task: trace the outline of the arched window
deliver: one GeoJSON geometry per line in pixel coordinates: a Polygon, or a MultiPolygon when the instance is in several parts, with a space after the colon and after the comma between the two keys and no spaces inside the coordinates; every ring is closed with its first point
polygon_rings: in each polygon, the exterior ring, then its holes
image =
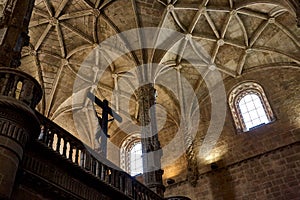
{"type": "Polygon", "coordinates": [[[127,172],[132,176],[143,173],[143,169],[142,150],[142,146],[140,138],[136,137],[129,137],[122,143],[121,150],[121,168],[125,170],[127,172]]]}
{"type": "Polygon", "coordinates": [[[136,142],[130,151],[130,174],[133,176],[139,174],[143,172],[143,168],[142,151],[142,146],[141,142],[138,142],[137,144],[136,142]]]}
{"type": "Polygon", "coordinates": [[[275,118],[271,108],[262,87],[258,84],[254,82],[246,82],[239,85],[232,90],[229,96],[229,104],[233,117],[236,127],[238,132],[245,132],[250,130],[254,128],[270,122],[274,120],[275,118]]]}

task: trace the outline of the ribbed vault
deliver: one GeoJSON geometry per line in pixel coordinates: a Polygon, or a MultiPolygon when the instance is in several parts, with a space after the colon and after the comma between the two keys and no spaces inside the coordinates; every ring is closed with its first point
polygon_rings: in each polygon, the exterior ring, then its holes
{"type": "MultiPolygon", "coordinates": [[[[84,105],[77,105],[72,107],[72,95],[74,82],[76,78],[83,80],[90,78],[78,75],[78,71],[88,54],[102,42],[113,35],[136,28],[150,27],[167,28],[180,33],[178,39],[168,35],[156,34],[168,49],[141,49],[132,51],[111,62],[95,88],[95,94],[101,99],[107,99],[112,107],[124,118],[137,123],[138,111],[138,105],[133,82],[139,80],[140,75],[135,68],[146,63],[161,63],[158,68],[142,68],[142,72],[152,74],[155,81],[168,80],[173,82],[176,87],[181,84],[174,70],[187,80],[199,98],[206,91],[204,78],[213,68],[222,72],[223,78],[243,76],[243,74],[253,70],[258,70],[264,73],[264,69],[272,67],[292,67],[299,68],[300,60],[300,30],[296,25],[296,15],[287,1],[281,0],[170,0],[145,1],[125,0],[36,0],[29,28],[31,46],[24,48],[21,68],[35,77],[40,83],[44,90],[44,97],[38,108],[39,111],[76,135],[78,134],[73,124],[72,111],[84,107],[84,105]],[[196,53],[192,59],[188,57],[189,49],[193,49],[196,53]],[[129,102],[130,108],[126,110],[122,110],[124,102],[129,102]],[[196,66],[192,66],[189,59],[198,61],[196,66]],[[122,85],[117,81],[121,78],[126,81],[122,85]],[[201,49],[197,48],[200,44],[201,49]]],[[[158,85],[156,87],[158,93],[157,104],[161,106],[158,110],[158,119],[166,117],[160,133],[162,138],[172,137],[179,127],[182,110],[179,103],[180,99],[164,86],[158,85]]],[[[112,136],[112,141],[119,145],[126,136],[118,126],[117,122],[111,122],[109,132],[112,136]]],[[[121,38],[123,48],[131,48],[132,38],[121,38]]],[[[142,33],[134,41],[142,46],[144,41],[149,40],[142,33]]],[[[92,136],[88,134],[88,129],[86,134],[77,137],[86,137],[85,141],[89,142],[92,136]]],[[[119,48],[118,44],[112,44],[111,49],[119,48]]],[[[104,59],[110,60],[111,56],[107,54],[104,59]]],[[[130,127],[130,123],[123,125],[130,127]]],[[[167,140],[161,144],[167,144],[167,140]]]]}

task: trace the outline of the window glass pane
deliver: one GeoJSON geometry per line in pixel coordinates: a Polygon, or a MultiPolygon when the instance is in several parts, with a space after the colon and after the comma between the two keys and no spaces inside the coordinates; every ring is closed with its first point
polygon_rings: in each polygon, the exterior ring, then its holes
{"type": "Polygon", "coordinates": [[[256,119],[252,121],[252,125],[255,126],[259,125],[260,123],[261,125],[261,121],[258,119],[256,119]]]}
{"type": "Polygon", "coordinates": [[[256,109],[258,114],[260,115],[258,116],[265,116],[265,111],[261,106],[256,109]]]}
{"type": "Polygon", "coordinates": [[[260,102],[259,98],[256,94],[252,94],[250,95],[252,99],[252,101],[254,101],[259,100],[260,102]]]}
{"type": "Polygon", "coordinates": [[[251,95],[247,95],[242,98],[242,100],[243,98],[245,103],[253,101],[252,100],[251,95]]]}
{"type": "Polygon", "coordinates": [[[132,176],[139,174],[143,172],[142,157],[142,146],[140,142],[134,145],[130,152],[130,172],[132,176]]]}
{"type": "Polygon", "coordinates": [[[248,111],[247,106],[246,108],[245,104],[240,104],[240,109],[242,113],[247,113],[248,111]]]}
{"type": "Polygon", "coordinates": [[[268,123],[269,121],[267,117],[266,112],[258,95],[254,94],[249,94],[245,96],[239,101],[239,107],[241,111],[242,117],[245,124],[247,130],[249,130],[251,128],[264,123],[268,123]]]}
{"type": "Polygon", "coordinates": [[[260,106],[261,104],[261,103],[260,99],[257,98],[253,101],[256,106],[260,106]]]}
{"type": "Polygon", "coordinates": [[[261,121],[267,124],[269,121],[266,115],[260,117],[261,121]]]}
{"type": "Polygon", "coordinates": [[[249,112],[249,114],[252,120],[256,119],[257,117],[258,119],[258,115],[256,110],[253,110],[249,112]]]}
{"type": "Polygon", "coordinates": [[[244,118],[245,123],[251,121],[250,115],[248,113],[244,113],[243,116],[243,120],[244,118]]]}
{"type": "Polygon", "coordinates": [[[249,111],[255,110],[255,106],[253,102],[249,102],[245,105],[247,105],[248,112],[249,111]]]}

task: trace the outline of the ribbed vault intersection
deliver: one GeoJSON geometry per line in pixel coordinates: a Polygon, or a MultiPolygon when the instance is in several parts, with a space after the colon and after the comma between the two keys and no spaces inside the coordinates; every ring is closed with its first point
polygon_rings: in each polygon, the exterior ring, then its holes
{"type": "MultiPolygon", "coordinates": [[[[112,36],[129,30],[146,27],[167,28],[179,33],[175,39],[172,35],[164,35],[157,32],[158,40],[163,42],[166,49],[139,49],[131,51],[110,62],[99,81],[95,85],[95,94],[101,99],[107,99],[115,110],[127,120],[137,123],[139,105],[137,101],[134,84],[139,77],[136,68],[148,63],[160,63],[160,68],[148,68],[146,73],[153,74],[154,80],[172,82],[180,91],[180,77],[184,77],[193,89],[198,97],[204,97],[207,91],[205,79],[213,68],[220,71],[224,79],[230,77],[239,77],[246,73],[256,70],[263,73],[264,69],[288,67],[299,68],[300,58],[300,31],[295,22],[295,15],[286,1],[234,0],[206,0],[202,1],[190,0],[143,1],[127,0],[36,0],[35,6],[29,27],[30,39],[30,46],[23,50],[21,68],[35,77],[40,83],[44,90],[44,97],[38,108],[39,111],[79,137],[85,137],[84,141],[89,142],[92,137],[89,133],[92,128],[88,120],[82,124],[87,124],[85,135],[79,135],[74,127],[72,113],[75,109],[81,109],[84,105],[77,105],[72,107],[72,97],[74,82],[77,78],[84,81],[91,81],[89,75],[79,75],[78,72],[89,53],[105,40],[112,36]],[[194,58],[188,57],[191,49],[195,51],[194,58]],[[122,110],[128,101],[130,106],[128,110],[122,110]],[[188,60],[198,61],[193,66],[188,60]],[[124,84],[118,83],[120,79],[124,80],[124,84]]],[[[166,121],[161,130],[162,145],[166,145],[176,133],[180,125],[180,116],[183,111],[179,104],[180,99],[172,92],[162,85],[157,85],[158,120],[162,120],[166,116],[166,121]]],[[[110,49],[129,48],[137,44],[144,47],[144,42],[150,39],[138,31],[135,38],[121,38],[121,44],[111,44],[110,49]]],[[[109,131],[113,142],[119,146],[126,135],[118,126],[117,122],[111,122],[109,131]]],[[[108,61],[113,57],[109,53],[102,56],[108,61]]],[[[123,126],[131,127],[129,122],[123,126]]],[[[91,71],[94,66],[87,66],[91,71]]]]}

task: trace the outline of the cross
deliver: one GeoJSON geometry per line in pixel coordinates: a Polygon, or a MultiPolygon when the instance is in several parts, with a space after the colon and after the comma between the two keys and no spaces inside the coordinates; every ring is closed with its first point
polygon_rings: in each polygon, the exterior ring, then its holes
{"type": "Polygon", "coordinates": [[[88,92],[87,95],[88,98],[101,108],[102,108],[102,115],[100,118],[98,115],[95,109],[95,113],[97,118],[98,118],[98,122],[101,128],[96,131],[95,140],[96,138],[96,143],[94,144],[98,145],[94,147],[97,152],[105,158],[106,158],[107,150],[107,138],[111,137],[108,134],[108,122],[114,119],[115,119],[119,122],[122,122],[122,118],[116,113],[108,106],[108,102],[109,101],[105,100],[102,101],[93,94],[90,92],[88,92]],[[110,120],[108,119],[109,115],[113,117],[114,118],[110,120]]]}
{"type": "Polygon", "coordinates": [[[101,118],[96,114],[100,125],[103,132],[108,138],[110,137],[107,132],[108,132],[108,122],[111,120],[108,120],[108,116],[110,115],[111,116],[119,122],[122,122],[122,118],[116,113],[108,106],[108,102],[109,101],[105,100],[102,101],[93,94],[90,92],[88,92],[87,95],[87,97],[91,100],[97,105],[102,108],[102,116],[101,118]]]}

